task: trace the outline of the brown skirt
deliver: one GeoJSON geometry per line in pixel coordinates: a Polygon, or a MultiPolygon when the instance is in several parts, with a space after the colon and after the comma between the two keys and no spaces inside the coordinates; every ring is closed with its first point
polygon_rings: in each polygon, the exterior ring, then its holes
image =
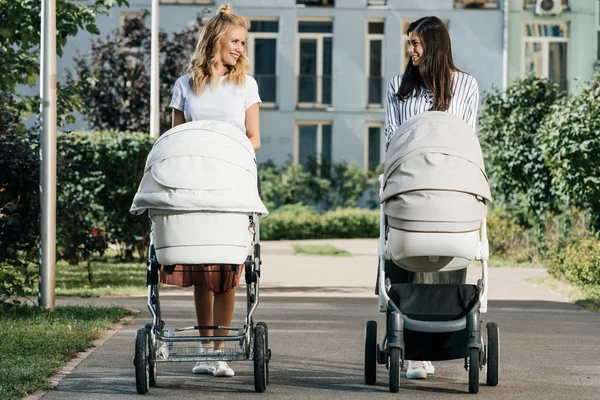
{"type": "Polygon", "coordinates": [[[160,275],[160,282],[164,284],[180,286],[180,287],[199,286],[203,286],[215,293],[224,293],[229,291],[238,286],[244,270],[244,264],[239,265],[237,273],[234,272],[231,265],[199,265],[195,266],[185,265],[177,265],[171,274],[167,274],[163,266],[161,266],[160,275]]]}

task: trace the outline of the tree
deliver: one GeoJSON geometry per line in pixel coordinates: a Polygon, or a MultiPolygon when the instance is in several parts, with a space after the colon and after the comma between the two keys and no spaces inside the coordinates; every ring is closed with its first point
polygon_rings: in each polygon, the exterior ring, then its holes
{"type": "MultiPolygon", "coordinates": [[[[561,100],[566,94],[551,80],[530,75],[516,81],[508,87],[504,94],[495,87],[483,98],[483,106],[479,122],[479,134],[486,164],[486,170],[490,178],[493,194],[497,201],[505,204],[510,211],[533,215],[538,222],[542,220],[546,211],[556,211],[558,206],[556,193],[552,186],[550,170],[545,164],[541,141],[540,127],[543,121],[552,111],[552,106],[561,100]],[[525,210],[520,209],[524,204],[525,210]]],[[[521,223],[525,222],[521,214],[521,223]]]]}
{"type": "Polygon", "coordinates": [[[39,160],[35,151],[35,137],[26,131],[25,127],[19,120],[22,105],[17,102],[9,93],[0,92],[0,100],[3,106],[0,110],[0,267],[0,302],[4,296],[25,294],[24,289],[32,285],[34,275],[28,269],[28,263],[38,258],[39,225],[39,160]]]}
{"type": "MultiPolygon", "coordinates": [[[[0,0],[0,19],[2,23],[2,29],[0,29],[0,78],[0,90],[14,92],[18,84],[34,85],[39,73],[39,57],[41,18],[41,1],[29,0],[0,0]]],[[[77,34],[80,30],[84,29],[92,34],[100,34],[95,20],[98,14],[108,15],[113,5],[128,5],[127,0],[96,0],[91,4],[87,5],[79,4],[66,0],[56,0],[56,24],[57,36],[56,40],[57,54],[62,57],[62,52],[68,38],[77,34]]]]}
{"type": "MultiPolygon", "coordinates": [[[[34,86],[39,74],[39,56],[41,20],[41,1],[29,0],[0,0],[0,101],[1,106],[0,113],[0,299],[12,295],[24,295],[24,288],[33,286],[35,274],[27,265],[37,261],[39,254],[39,175],[38,137],[36,128],[28,130],[22,123],[23,117],[39,111],[39,96],[19,96],[15,92],[18,85],[34,86]]],[[[108,14],[113,5],[128,4],[126,0],[96,0],[86,5],[78,4],[65,0],[56,0],[57,52],[60,56],[68,38],[76,35],[79,30],[84,29],[94,34],[99,32],[95,22],[97,14],[108,14]]],[[[79,104],[73,88],[62,84],[58,88],[58,122],[69,120],[69,115],[79,104]]]]}
{"type": "MultiPolygon", "coordinates": [[[[73,81],[81,87],[81,92],[86,108],[83,112],[86,120],[93,128],[121,131],[133,131],[148,132],[150,123],[150,44],[151,31],[147,23],[149,12],[145,9],[141,15],[127,19],[121,30],[115,30],[104,39],[98,39],[93,43],[90,55],[78,55],[75,60],[76,66],[73,81]]],[[[171,115],[169,107],[173,85],[178,77],[185,73],[186,67],[194,48],[203,22],[204,11],[197,16],[197,20],[180,32],[169,35],[163,32],[159,32],[160,72],[160,86],[159,90],[160,108],[160,129],[161,133],[169,129],[171,125],[171,115]]]]}
{"type": "Polygon", "coordinates": [[[568,205],[585,207],[591,211],[592,223],[596,233],[600,235],[600,156],[600,92],[600,71],[596,71],[593,79],[580,85],[580,90],[552,106],[549,116],[541,127],[541,134],[544,154],[544,158],[552,175],[552,182],[557,191],[568,205]]]}
{"type": "MultiPolygon", "coordinates": [[[[24,112],[37,112],[39,108],[39,96],[18,96],[15,91],[17,86],[21,84],[32,86],[36,83],[39,73],[40,65],[39,54],[41,35],[41,1],[31,0],[0,0],[0,20],[2,24],[0,31],[0,92],[9,93],[15,95],[12,101],[25,104],[20,110],[24,112]]],[[[64,47],[69,37],[75,36],[80,30],[85,30],[93,34],[100,34],[95,20],[98,14],[108,15],[114,5],[128,5],[128,0],[95,0],[90,4],[79,4],[66,0],[56,0],[56,48],[58,56],[62,56],[64,47]]],[[[71,112],[82,107],[72,88],[64,84],[58,84],[57,100],[58,104],[58,118],[59,124],[74,121],[71,112]]]]}

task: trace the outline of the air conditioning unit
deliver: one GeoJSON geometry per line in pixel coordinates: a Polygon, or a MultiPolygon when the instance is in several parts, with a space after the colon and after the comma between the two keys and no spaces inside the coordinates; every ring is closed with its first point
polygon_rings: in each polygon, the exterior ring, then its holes
{"type": "Polygon", "coordinates": [[[563,11],[563,7],[562,0],[536,0],[535,13],[539,15],[546,15],[550,14],[557,15],[563,11]]]}

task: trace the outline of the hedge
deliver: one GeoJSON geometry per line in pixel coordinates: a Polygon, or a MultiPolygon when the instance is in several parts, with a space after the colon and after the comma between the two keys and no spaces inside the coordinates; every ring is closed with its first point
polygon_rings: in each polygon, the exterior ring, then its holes
{"type": "Polygon", "coordinates": [[[351,238],[377,238],[379,234],[379,210],[371,210],[355,208],[348,208],[329,211],[319,214],[310,211],[276,210],[260,221],[261,240],[289,240],[312,239],[351,238]]]}
{"type": "Polygon", "coordinates": [[[557,244],[548,254],[548,272],[555,277],[580,285],[600,285],[600,241],[592,237],[586,238],[578,238],[570,240],[563,246],[557,244]]]}

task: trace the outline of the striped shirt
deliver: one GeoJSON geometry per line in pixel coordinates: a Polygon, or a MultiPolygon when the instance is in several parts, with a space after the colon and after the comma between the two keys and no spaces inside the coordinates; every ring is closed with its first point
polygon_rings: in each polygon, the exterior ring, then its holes
{"type": "MultiPolygon", "coordinates": [[[[424,90],[420,93],[401,102],[396,96],[401,83],[402,75],[398,75],[390,80],[387,93],[386,120],[385,124],[386,144],[386,151],[390,141],[396,132],[400,125],[413,116],[429,110],[433,105],[433,98],[432,93],[428,90],[424,90]]],[[[474,133],[476,129],[476,121],[479,99],[479,94],[478,85],[476,79],[466,73],[460,72],[452,72],[452,95],[448,112],[460,118],[473,127],[474,133]]]]}

